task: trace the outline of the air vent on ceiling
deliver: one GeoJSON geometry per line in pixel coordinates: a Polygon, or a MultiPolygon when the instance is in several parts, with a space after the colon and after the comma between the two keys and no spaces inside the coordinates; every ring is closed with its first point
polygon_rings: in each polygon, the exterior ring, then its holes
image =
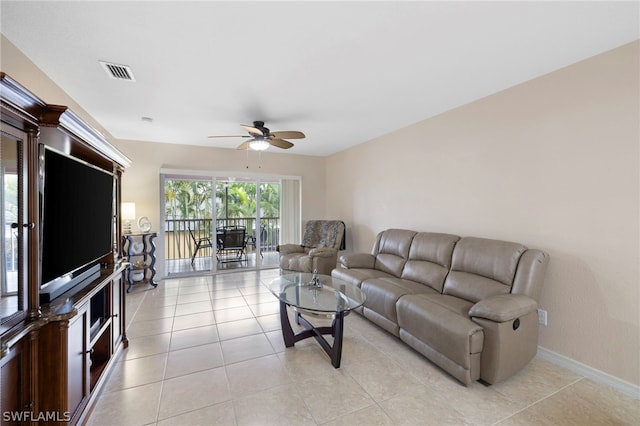
{"type": "Polygon", "coordinates": [[[102,66],[105,70],[109,77],[115,79],[136,82],[134,77],[131,69],[129,66],[116,64],[102,61],[99,61],[102,66]]]}

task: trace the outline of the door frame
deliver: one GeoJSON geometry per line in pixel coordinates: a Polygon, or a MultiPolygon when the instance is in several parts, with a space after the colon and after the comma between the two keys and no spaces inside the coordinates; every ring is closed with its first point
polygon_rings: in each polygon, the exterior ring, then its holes
{"type": "MultiPolygon", "coordinates": [[[[213,186],[212,195],[212,205],[214,209],[212,213],[212,226],[215,230],[217,220],[215,212],[215,192],[216,186],[219,180],[225,178],[236,178],[242,180],[251,180],[257,183],[267,180],[295,180],[299,181],[299,193],[300,201],[302,198],[302,180],[301,176],[260,173],[241,171],[219,171],[203,170],[173,169],[161,168],[159,173],[160,175],[159,183],[160,201],[159,205],[160,229],[162,237],[157,247],[158,262],[165,266],[166,262],[166,254],[164,241],[165,227],[165,201],[164,186],[167,176],[183,176],[187,179],[210,178],[213,186]]],[[[215,258],[215,247],[212,251],[211,270],[205,271],[195,271],[191,273],[179,274],[172,276],[167,275],[167,271],[163,269],[162,279],[167,279],[190,275],[215,274],[224,272],[218,270],[215,258]]],[[[247,269],[243,268],[234,270],[224,271],[228,272],[254,270],[260,270],[259,262],[256,262],[256,268],[247,269]]],[[[259,197],[257,204],[256,224],[260,224],[260,214],[259,197]]],[[[256,185],[257,189],[257,198],[259,195],[259,185],[256,185]]],[[[301,222],[296,225],[301,229],[301,222]]]]}

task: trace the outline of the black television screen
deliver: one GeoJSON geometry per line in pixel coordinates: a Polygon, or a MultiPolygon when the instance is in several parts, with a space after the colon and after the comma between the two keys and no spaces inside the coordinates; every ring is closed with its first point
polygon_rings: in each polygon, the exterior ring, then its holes
{"type": "Polygon", "coordinates": [[[43,287],[96,262],[112,250],[113,220],[114,178],[112,174],[81,161],[58,153],[50,149],[44,149],[43,180],[42,185],[41,248],[41,275],[43,287]]]}

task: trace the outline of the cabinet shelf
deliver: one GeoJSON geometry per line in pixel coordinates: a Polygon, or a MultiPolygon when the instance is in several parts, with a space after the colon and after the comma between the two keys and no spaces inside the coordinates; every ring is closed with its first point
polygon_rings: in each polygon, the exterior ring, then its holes
{"type": "Polygon", "coordinates": [[[100,338],[111,325],[111,318],[101,318],[99,322],[97,322],[90,327],[90,342],[89,346],[92,348],[96,340],[100,338]]]}

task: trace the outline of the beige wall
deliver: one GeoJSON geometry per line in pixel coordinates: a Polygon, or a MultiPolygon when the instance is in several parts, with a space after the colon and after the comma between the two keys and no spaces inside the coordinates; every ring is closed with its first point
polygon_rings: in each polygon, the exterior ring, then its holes
{"type": "Polygon", "coordinates": [[[348,249],[369,252],[377,232],[392,227],[512,240],[550,252],[551,261],[540,305],[548,311],[548,327],[540,329],[541,346],[636,385],[640,384],[639,161],[639,43],[635,42],[395,132],[330,157],[327,164],[327,186],[328,216],[343,218],[349,226],[348,249]]]}

